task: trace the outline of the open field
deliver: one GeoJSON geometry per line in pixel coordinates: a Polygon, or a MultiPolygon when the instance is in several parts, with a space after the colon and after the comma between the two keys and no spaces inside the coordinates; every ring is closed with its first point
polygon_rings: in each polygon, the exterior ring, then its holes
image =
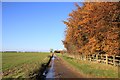
{"type": "Polygon", "coordinates": [[[66,55],[63,56],[59,55],[58,56],[60,57],[69,65],[74,68],[82,74],[86,76],[87,77],[102,78],[100,77],[105,78],[118,78],[118,67],[115,67],[113,66],[100,63],[93,62],[76,59],[72,59],[74,58],[69,57],[66,55]]]}
{"type": "Polygon", "coordinates": [[[49,58],[47,57],[51,54],[49,53],[29,53],[31,52],[27,53],[23,53],[19,52],[20,53],[2,53],[2,64],[3,78],[27,78],[35,76],[40,67],[42,63],[46,63],[47,62],[49,58]]]}

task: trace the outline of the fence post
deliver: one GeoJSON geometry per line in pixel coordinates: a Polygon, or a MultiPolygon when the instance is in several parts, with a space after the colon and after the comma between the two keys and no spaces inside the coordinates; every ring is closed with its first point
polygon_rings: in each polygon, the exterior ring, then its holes
{"type": "Polygon", "coordinates": [[[94,55],[92,55],[91,58],[92,61],[94,61],[94,55]]]}
{"type": "Polygon", "coordinates": [[[96,61],[98,61],[98,54],[96,54],[96,61]]]}
{"type": "Polygon", "coordinates": [[[88,55],[86,55],[86,60],[88,60],[88,55]]]}
{"type": "Polygon", "coordinates": [[[86,60],[86,55],[84,55],[84,59],[86,60]]]}
{"type": "Polygon", "coordinates": [[[81,60],[83,60],[83,54],[81,57],[81,60]]]}
{"type": "Polygon", "coordinates": [[[108,64],[108,55],[106,53],[106,64],[108,64]]]}
{"type": "Polygon", "coordinates": [[[92,61],[91,54],[90,56],[90,61],[92,61]]]}
{"type": "Polygon", "coordinates": [[[89,54],[88,56],[88,62],[89,60],[89,54]]]}
{"type": "Polygon", "coordinates": [[[86,60],[86,55],[84,55],[84,60],[86,60]]]}
{"type": "Polygon", "coordinates": [[[82,54],[81,56],[81,61],[82,59],[82,54]]]}
{"type": "Polygon", "coordinates": [[[102,55],[101,53],[100,58],[102,61],[102,55]]]}
{"type": "Polygon", "coordinates": [[[115,55],[113,55],[113,65],[115,66],[116,65],[115,62],[115,55]]]}

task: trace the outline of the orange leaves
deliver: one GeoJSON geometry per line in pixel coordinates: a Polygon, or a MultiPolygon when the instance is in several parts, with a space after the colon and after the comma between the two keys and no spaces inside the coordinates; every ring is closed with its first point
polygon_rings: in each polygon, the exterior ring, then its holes
{"type": "Polygon", "coordinates": [[[118,26],[118,25],[120,22],[120,10],[119,5],[120,3],[115,2],[109,3],[111,2],[104,3],[106,2],[92,2],[88,2],[83,4],[85,5],[81,7],[77,4],[74,4],[77,6],[77,10],[72,11],[69,15],[70,16],[67,20],[69,21],[64,21],[64,25],[65,23],[67,26],[65,41],[68,43],[63,45],[65,46],[65,48],[71,53],[76,51],[76,53],[78,52],[84,54],[92,54],[96,53],[97,50],[99,54],[100,51],[106,52],[104,53],[109,54],[119,54],[119,48],[120,34],[120,30],[118,26]]]}

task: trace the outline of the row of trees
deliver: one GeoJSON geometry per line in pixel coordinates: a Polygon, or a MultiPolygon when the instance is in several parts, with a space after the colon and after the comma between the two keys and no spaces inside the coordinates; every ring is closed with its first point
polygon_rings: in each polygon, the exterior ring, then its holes
{"type": "Polygon", "coordinates": [[[69,54],[75,54],[73,55],[83,54],[87,55],[88,54],[97,54],[95,53],[104,54],[102,53],[111,55],[115,54],[118,55],[120,54],[119,50],[120,51],[119,45],[120,41],[120,6],[120,2],[87,2],[81,7],[80,8],[79,4],[75,4],[77,8],[77,9],[72,11],[69,15],[69,19],[68,17],[67,21],[64,21],[64,25],[65,23],[67,27],[65,33],[65,39],[63,42],[64,46],[67,50],[69,54]]]}

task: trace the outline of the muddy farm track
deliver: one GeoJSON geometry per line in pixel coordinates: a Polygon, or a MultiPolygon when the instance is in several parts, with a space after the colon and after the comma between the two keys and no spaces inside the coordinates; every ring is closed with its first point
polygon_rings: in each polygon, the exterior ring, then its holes
{"type": "Polygon", "coordinates": [[[64,62],[64,59],[63,61],[60,57],[59,59],[57,59],[54,61],[55,65],[54,63],[55,74],[55,78],[83,78],[83,76],[77,72],[75,72],[77,71],[73,69],[64,62]]]}
{"type": "Polygon", "coordinates": [[[37,80],[45,80],[54,79],[55,80],[68,79],[72,78],[73,79],[80,78],[78,79],[83,78],[83,76],[75,70],[70,67],[69,66],[64,60],[58,57],[56,57],[52,56],[49,61],[42,69],[41,71],[40,69],[40,74],[38,75],[37,80]]]}

